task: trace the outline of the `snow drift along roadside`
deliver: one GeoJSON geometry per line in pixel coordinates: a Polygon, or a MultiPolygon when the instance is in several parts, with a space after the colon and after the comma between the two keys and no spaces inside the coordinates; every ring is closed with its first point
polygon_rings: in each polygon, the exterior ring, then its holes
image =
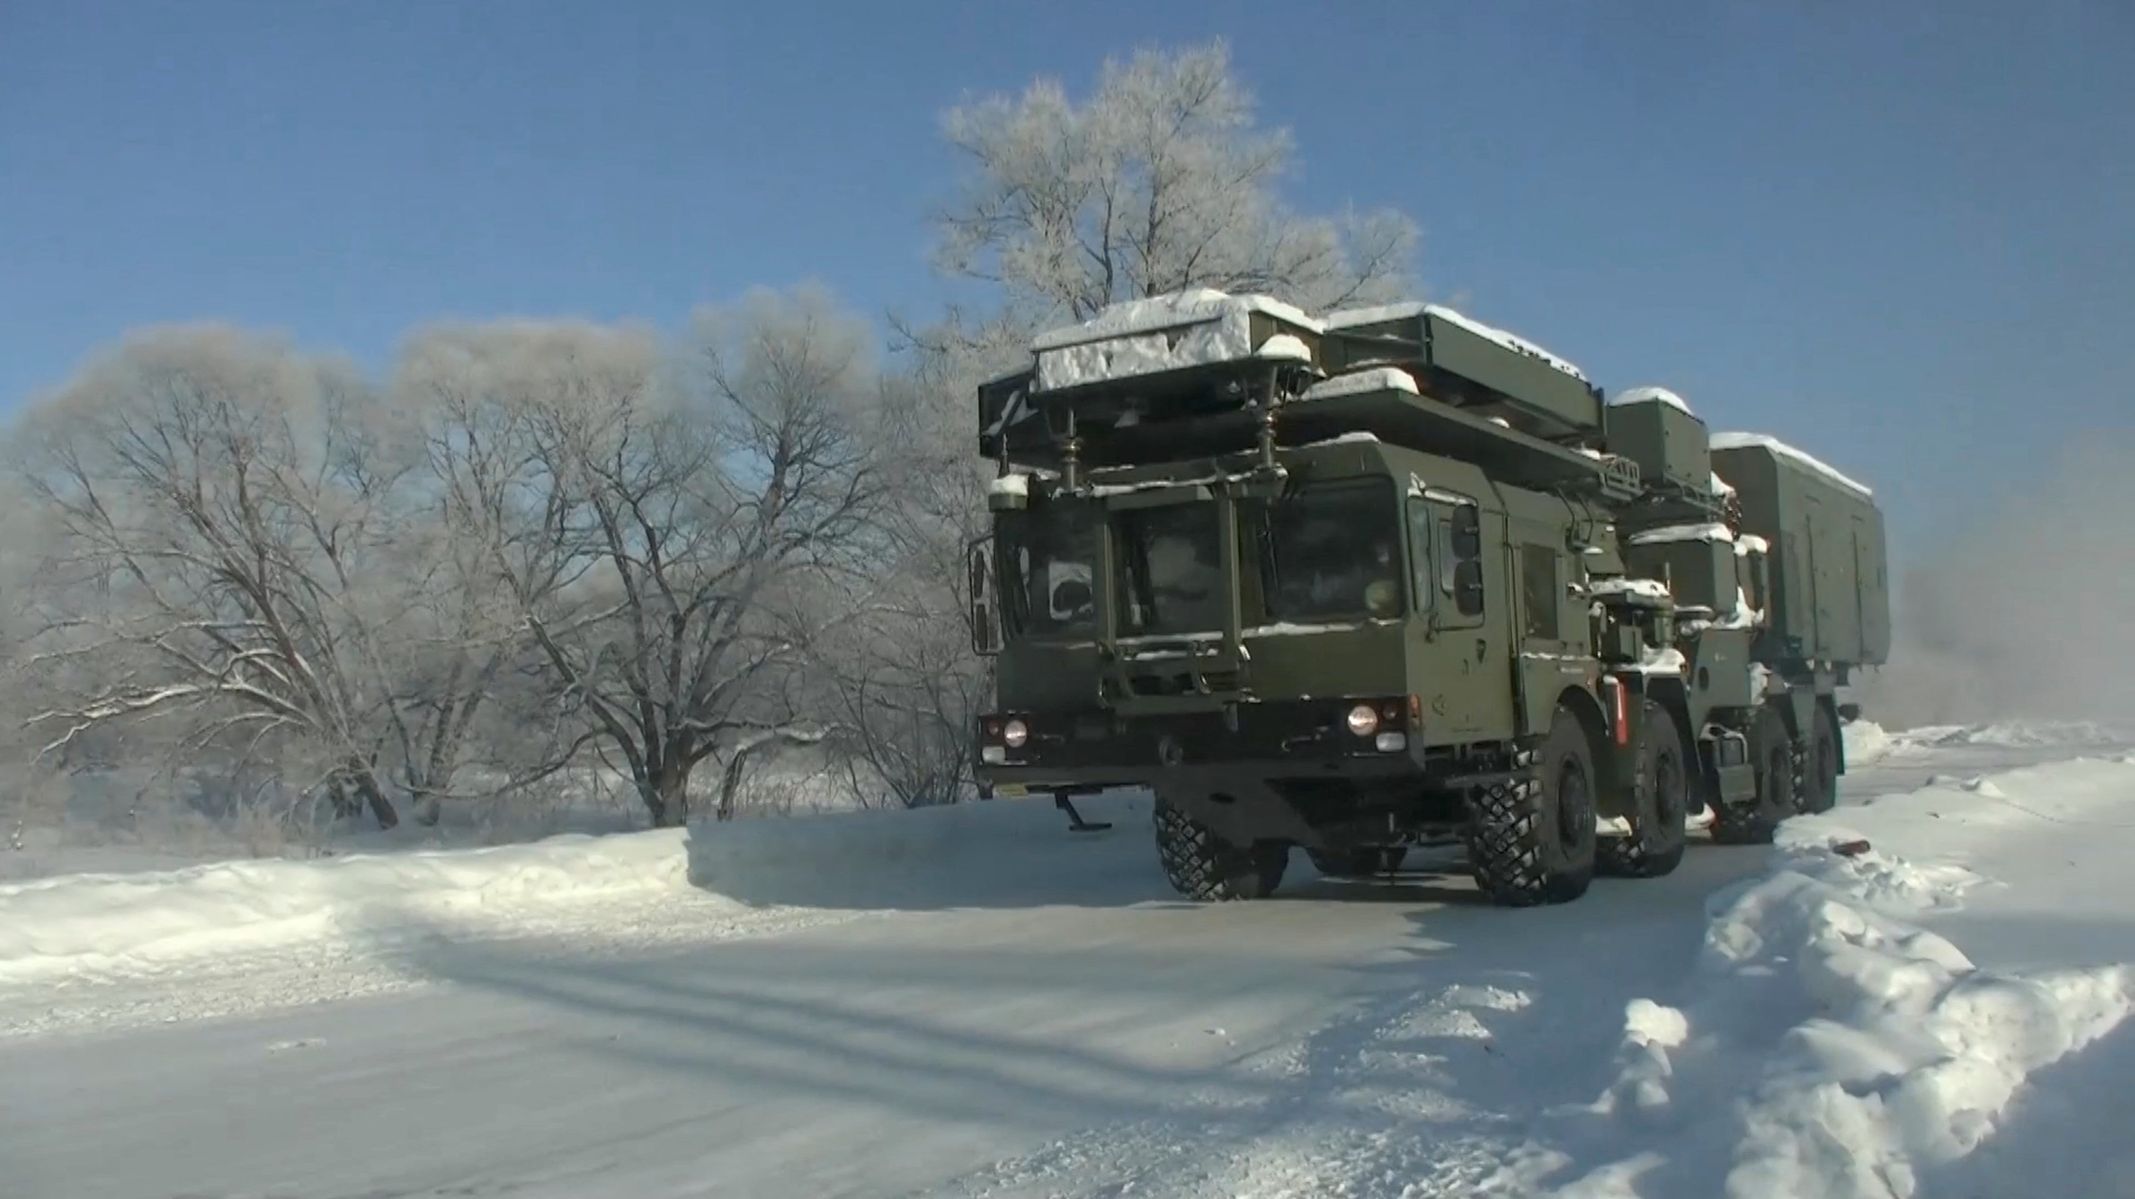
{"type": "Polygon", "coordinates": [[[1857,720],[1842,727],[1841,734],[1849,767],[1866,765],[1889,758],[1916,758],[1937,749],[1970,747],[2008,749],[2043,748],[2099,749],[2127,743],[2130,731],[2091,721],[2037,721],[1999,722],[1971,725],[1934,725],[1891,731],[1872,721],[1857,720]]]}
{"type": "MultiPolygon", "coordinates": [[[[1679,1006],[1641,998],[1628,1005],[1618,1078],[1599,1101],[1573,1118],[1599,1123],[1573,1139],[1608,1146],[1607,1160],[1558,1192],[1583,1196],[1667,1194],[1913,1196],[1922,1171],[1961,1159],[1988,1138],[2028,1075],[2111,1032],[2135,1007],[2128,965],[2112,964],[2018,975],[1978,968],[1957,945],[1907,919],[1957,906],[1981,877],[1960,865],[1915,863],[1868,848],[1842,825],[1845,811],[1785,824],[1769,873],[1715,895],[1698,977],[1679,1006]],[[1626,1158],[1620,1147],[1645,1141],[1652,1147],[1626,1158]],[[1690,1146],[1710,1145],[1702,1162],[1690,1146]]],[[[2018,795],[2048,807],[2059,784],[2135,797],[2135,761],[2066,763],[1878,801],[1879,818],[1894,806],[1918,807],[1923,818],[1968,801],[1990,822],[2018,795]]]]}
{"type": "Polygon", "coordinates": [[[1049,802],[1002,800],[982,805],[903,812],[839,813],[604,836],[573,835],[496,848],[363,855],[311,860],[243,860],[159,872],[70,875],[0,886],[0,987],[159,975],[263,951],[341,942],[355,952],[385,948],[416,935],[500,936],[539,930],[547,923],[668,901],[698,905],[686,919],[702,922],[707,910],[730,923],[768,918],[770,911],[897,893],[900,880],[954,869],[974,856],[988,869],[1017,870],[1018,853],[1058,852],[1060,818],[1049,802]]]}

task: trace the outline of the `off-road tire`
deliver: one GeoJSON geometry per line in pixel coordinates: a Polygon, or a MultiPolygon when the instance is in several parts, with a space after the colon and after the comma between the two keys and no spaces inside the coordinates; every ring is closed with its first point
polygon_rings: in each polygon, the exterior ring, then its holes
{"type": "Polygon", "coordinates": [[[1263,898],[1278,888],[1288,863],[1288,847],[1268,841],[1240,847],[1221,838],[1213,830],[1158,797],[1154,807],[1153,820],[1160,863],[1168,882],[1182,895],[1202,903],[1263,898]]]}
{"type": "Polygon", "coordinates": [[[1801,803],[1803,812],[1814,813],[1829,811],[1837,803],[1840,745],[1838,732],[1830,710],[1819,703],[1813,719],[1806,756],[1801,803]]]}
{"type": "Polygon", "coordinates": [[[1475,789],[1468,796],[1467,857],[1476,885],[1490,900],[1505,907],[1568,902],[1587,891],[1595,869],[1596,845],[1592,749],[1583,726],[1571,711],[1561,706],[1555,713],[1549,733],[1539,746],[1521,752],[1515,760],[1515,778],[1475,789]]]}
{"type": "Polygon", "coordinates": [[[1751,800],[1716,803],[1712,839],[1722,844],[1769,844],[1782,820],[1799,813],[1805,788],[1806,756],[1800,743],[1792,737],[1786,722],[1776,707],[1765,705],[1755,718],[1751,740],[1756,765],[1757,793],[1751,800]]]}
{"type": "Polygon", "coordinates": [[[1597,840],[1596,864],[1600,874],[1646,879],[1671,873],[1680,863],[1687,844],[1686,822],[1690,803],[1690,774],[1682,738],[1673,718],[1659,705],[1648,701],[1644,707],[1634,810],[1630,818],[1631,835],[1597,840]]]}
{"type": "Polygon", "coordinates": [[[1307,855],[1315,868],[1324,876],[1335,878],[1361,878],[1389,874],[1397,870],[1406,858],[1407,850],[1401,847],[1388,847],[1332,851],[1310,850],[1307,855]]]}

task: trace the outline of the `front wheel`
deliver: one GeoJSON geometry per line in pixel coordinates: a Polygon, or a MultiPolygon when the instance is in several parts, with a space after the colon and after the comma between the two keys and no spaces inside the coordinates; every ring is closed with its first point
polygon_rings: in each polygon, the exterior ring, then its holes
{"type": "Polygon", "coordinates": [[[1598,844],[1598,863],[1603,873],[1626,877],[1645,878],[1666,875],[1678,866],[1685,852],[1689,791],[1689,776],[1681,737],[1673,719],[1660,705],[1647,701],[1644,706],[1638,766],[1637,795],[1630,836],[1601,839],[1598,844]]]}
{"type": "Polygon", "coordinates": [[[1559,706],[1549,733],[1537,750],[1522,753],[1514,778],[1470,793],[1467,845],[1470,868],[1480,890],[1500,906],[1523,906],[1567,902],[1586,893],[1596,865],[1596,815],[1592,751],[1584,729],[1574,712],[1559,706]]]}
{"type": "Polygon", "coordinates": [[[1154,808],[1154,825],[1160,863],[1168,881],[1181,895],[1205,903],[1266,897],[1278,887],[1287,867],[1288,847],[1267,841],[1241,847],[1225,840],[1207,826],[1158,796],[1154,808]]]}

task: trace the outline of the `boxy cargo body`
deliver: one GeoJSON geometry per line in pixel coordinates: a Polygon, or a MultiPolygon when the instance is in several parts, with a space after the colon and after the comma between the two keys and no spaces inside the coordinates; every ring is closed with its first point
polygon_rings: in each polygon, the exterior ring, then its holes
{"type": "Polygon", "coordinates": [[[1576,367],[1523,340],[1440,307],[1401,305],[1314,317],[1272,299],[1194,292],[1123,306],[1034,342],[1032,366],[979,388],[980,451],[998,463],[992,534],[974,547],[971,580],[980,650],[996,655],[997,704],[977,728],[982,786],[1069,794],[1126,784],[1155,790],[1159,852],[1175,886],[1202,899],[1265,894],[1295,846],[1334,873],[1385,867],[1412,845],[1463,838],[1480,886],[1501,903],[1573,898],[1596,870],[1638,876],[1667,872],[1681,855],[1686,814],[1709,805],[1722,838],[1762,840],[1786,812],[1827,804],[1838,773],[1836,690],[1854,666],[1882,661],[1888,644],[1880,520],[1864,488],[1759,438],[1708,438],[1703,423],[1668,392],[1630,393],[1611,405],[1576,367]]]}
{"type": "Polygon", "coordinates": [[[1721,437],[1712,452],[1713,466],[1739,493],[1743,528],[1770,543],[1775,566],[1767,620],[1760,633],[1757,652],[1770,661],[1882,664],[1888,657],[1891,633],[1882,517],[1865,488],[1826,466],[1770,439],[1738,435],[1721,437]]]}

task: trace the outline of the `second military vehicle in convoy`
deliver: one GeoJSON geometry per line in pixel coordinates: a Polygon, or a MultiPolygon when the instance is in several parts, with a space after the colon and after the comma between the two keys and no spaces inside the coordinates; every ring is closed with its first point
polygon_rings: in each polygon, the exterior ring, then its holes
{"type": "Polygon", "coordinates": [[[1178,891],[1205,900],[1258,897],[1276,888],[1295,847],[1333,875],[1390,871],[1414,845],[1460,840],[1479,888],[1504,905],[1560,902],[1582,895],[1595,873],[1653,877],[1677,866],[1694,815],[1722,842],[1765,842],[1787,815],[1830,807],[1843,769],[1838,692],[1859,667],[1884,662],[1890,633],[1881,517],[1867,489],[1806,454],[1762,435],[1713,434],[1675,394],[1651,387],[1607,397],[1575,367],[1528,342],[1438,306],[1405,304],[1313,316],[1272,298],[1193,291],[1118,306],[1034,341],[1029,366],[978,390],[979,450],[996,463],[990,535],[972,548],[971,583],[980,650],[995,655],[997,706],[977,722],[981,782],[997,790],[1075,794],[1123,785],[1152,789],[1160,863],[1178,891]]]}

